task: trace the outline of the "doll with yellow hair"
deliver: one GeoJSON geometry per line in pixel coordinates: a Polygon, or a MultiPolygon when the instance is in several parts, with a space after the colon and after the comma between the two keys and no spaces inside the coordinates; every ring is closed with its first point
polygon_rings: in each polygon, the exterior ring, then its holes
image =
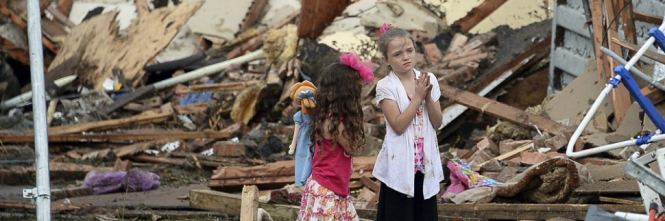
{"type": "Polygon", "coordinates": [[[290,144],[288,154],[295,154],[295,186],[302,187],[305,183],[311,174],[312,164],[312,152],[310,151],[311,143],[311,116],[310,116],[312,109],[316,107],[315,96],[317,89],[312,82],[305,80],[305,81],[297,83],[290,88],[290,95],[293,101],[301,107],[301,110],[294,114],[295,129],[291,145],[290,144]]]}

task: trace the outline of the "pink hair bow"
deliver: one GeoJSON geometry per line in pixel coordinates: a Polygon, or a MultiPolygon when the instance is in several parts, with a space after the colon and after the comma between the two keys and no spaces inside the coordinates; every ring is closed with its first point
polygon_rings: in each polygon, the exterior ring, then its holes
{"type": "Polygon", "coordinates": [[[379,29],[379,37],[381,37],[384,33],[393,28],[391,24],[387,23],[383,23],[379,29]]]}
{"type": "Polygon", "coordinates": [[[367,83],[371,82],[372,81],[374,76],[371,64],[364,62],[362,62],[360,58],[357,54],[353,53],[342,53],[339,58],[341,63],[350,67],[357,71],[362,79],[367,83]]]}

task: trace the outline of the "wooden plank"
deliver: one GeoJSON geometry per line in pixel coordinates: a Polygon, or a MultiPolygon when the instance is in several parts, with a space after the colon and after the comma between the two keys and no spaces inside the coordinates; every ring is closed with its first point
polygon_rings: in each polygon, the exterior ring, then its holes
{"type": "Polygon", "coordinates": [[[70,187],[72,188],[52,189],[51,192],[51,200],[54,201],[61,199],[77,197],[84,196],[93,195],[93,191],[91,188],[85,187],[70,187]]]}
{"type": "Polygon", "coordinates": [[[462,18],[454,23],[459,26],[461,32],[466,33],[487,17],[502,5],[508,1],[506,0],[484,0],[481,4],[477,6],[467,13],[465,17],[462,18]]]}
{"type": "MultiPolygon", "coordinates": [[[[28,211],[35,211],[36,209],[36,204],[32,202],[27,202],[23,201],[19,202],[17,201],[4,200],[0,201],[0,208],[5,209],[10,209],[28,211]]],[[[56,212],[75,211],[81,209],[81,207],[69,204],[61,203],[51,202],[51,212],[56,212]]]]}
{"type": "Polygon", "coordinates": [[[648,86],[641,89],[642,94],[643,94],[651,100],[654,104],[655,105],[661,103],[664,99],[665,101],[665,92],[657,88],[648,86]]]}
{"type": "MultiPolygon", "coordinates": [[[[250,167],[243,166],[231,167],[221,167],[214,172],[208,184],[209,188],[220,190],[237,190],[244,185],[257,185],[260,189],[273,188],[279,188],[283,185],[293,183],[295,170],[294,161],[279,161],[265,165],[250,167]]],[[[375,157],[354,157],[353,164],[353,173],[350,179],[357,180],[364,176],[368,177],[372,177],[371,173],[375,161],[375,157]]]]}
{"type": "Polygon", "coordinates": [[[633,11],[634,16],[636,20],[642,21],[648,23],[655,24],[653,25],[658,25],[662,24],[663,20],[663,18],[661,17],[648,14],[635,11],[633,11]]]}
{"type": "Polygon", "coordinates": [[[510,151],[493,158],[493,159],[488,160],[480,164],[479,167],[481,167],[488,163],[489,163],[495,160],[500,161],[502,161],[510,158],[514,156],[515,155],[519,154],[524,151],[531,149],[534,149],[535,147],[533,142],[529,142],[529,143],[523,145],[510,151]]]}
{"type": "Polygon", "coordinates": [[[325,28],[333,22],[335,18],[341,14],[347,6],[351,4],[351,0],[330,0],[326,1],[312,0],[303,0],[301,3],[301,8],[300,21],[298,25],[298,38],[306,38],[315,39],[319,37],[325,28]]]}
{"type": "Polygon", "coordinates": [[[637,43],[637,37],[635,23],[635,17],[633,9],[633,5],[631,1],[619,0],[614,0],[618,8],[622,10],[621,13],[623,24],[623,29],[625,38],[629,42],[635,44],[637,43]]]}
{"type": "MultiPolygon", "coordinates": [[[[640,46],[636,45],[636,44],[623,41],[618,38],[614,37],[612,38],[611,39],[612,43],[619,45],[621,47],[628,49],[633,53],[639,50],[640,46]]],[[[658,53],[652,49],[648,48],[644,55],[649,58],[657,61],[661,63],[665,63],[665,55],[658,53]]]]}
{"type": "Polygon", "coordinates": [[[599,181],[601,182],[590,183],[584,184],[576,189],[575,188],[574,194],[579,195],[599,195],[603,196],[614,195],[626,195],[639,196],[640,193],[638,183],[634,180],[623,180],[619,181],[607,182],[599,181]]]}
{"type": "Polygon", "coordinates": [[[241,200],[241,204],[240,221],[255,221],[257,217],[258,207],[258,188],[253,185],[249,186],[244,186],[242,191],[241,200]]]}
{"type": "MultiPolygon", "coordinates": [[[[438,211],[439,215],[464,218],[469,217],[485,219],[523,220],[541,220],[558,217],[584,221],[587,211],[592,204],[507,204],[485,203],[477,204],[438,204],[438,211]]],[[[617,211],[639,213],[644,213],[644,206],[640,205],[626,205],[604,204],[599,204],[598,207],[611,212],[617,211]]]]}
{"type": "Polygon", "coordinates": [[[102,121],[92,122],[54,127],[48,129],[49,133],[54,135],[61,134],[78,133],[96,129],[112,128],[143,123],[156,122],[164,120],[173,115],[173,108],[167,108],[160,111],[148,111],[141,114],[125,118],[108,120],[102,121]]]}
{"type": "MultiPolygon", "coordinates": [[[[481,79],[475,81],[470,85],[468,87],[468,91],[484,96],[490,92],[500,84],[524,67],[527,67],[532,64],[539,61],[550,54],[551,35],[548,35],[547,37],[534,44],[529,48],[515,57],[513,60],[503,65],[491,69],[489,73],[483,74],[481,79]]],[[[451,105],[449,101],[442,100],[443,123],[446,127],[465,111],[469,108],[461,105],[451,105]]],[[[443,81],[440,85],[445,84],[443,81]]],[[[443,130],[446,131],[453,131],[451,130],[443,130]]]]}
{"type": "Polygon", "coordinates": [[[551,34],[532,45],[527,49],[523,52],[515,56],[514,59],[507,63],[498,67],[493,68],[489,73],[483,74],[483,79],[476,82],[469,86],[467,90],[474,93],[480,93],[497,79],[503,75],[510,74],[517,72],[520,68],[528,66],[533,63],[538,62],[543,58],[550,55],[551,34]]]}
{"type": "Polygon", "coordinates": [[[629,205],[643,205],[643,202],[640,202],[631,200],[627,200],[618,198],[615,198],[602,196],[600,198],[599,196],[599,201],[605,203],[611,203],[629,205]]]}
{"type": "Polygon", "coordinates": [[[233,194],[210,190],[190,190],[189,195],[189,202],[191,207],[193,208],[205,210],[221,212],[222,213],[232,215],[239,215],[241,210],[241,196],[237,194],[233,194]]]}
{"type": "MultiPolygon", "coordinates": [[[[132,130],[121,133],[89,134],[61,134],[53,135],[49,134],[49,142],[53,143],[58,142],[127,142],[134,141],[159,140],[167,137],[175,139],[191,140],[192,139],[224,139],[229,137],[232,133],[224,131],[219,132],[215,131],[181,132],[183,131],[130,131],[132,130]]],[[[22,133],[0,133],[0,140],[4,143],[34,143],[34,135],[32,132],[22,133]]]]}
{"type": "Polygon", "coordinates": [[[170,141],[171,140],[154,140],[156,141],[141,142],[128,145],[117,148],[113,148],[114,155],[118,158],[122,158],[135,154],[139,152],[150,148],[156,145],[163,144],[164,144],[170,141]]]}
{"type": "Polygon", "coordinates": [[[572,128],[564,126],[548,118],[532,114],[494,100],[489,99],[448,85],[440,85],[443,96],[456,102],[478,111],[480,111],[520,125],[526,128],[530,128],[534,125],[540,129],[555,135],[564,135],[565,137],[566,132],[572,131],[572,128]]]}
{"type": "Polygon", "coordinates": [[[594,38],[593,40],[597,69],[599,72],[599,81],[604,82],[608,80],[610,75],[606,70],[608,65],[607,64],[606,56],[602,56],[603,54],[600,49],[603,47],[603,39],[606,34],[603,27],[603,10],[602,1],[591,1],[592,26],[593,30],[594,38]]]}
{"type": "Polygon", "coordinates": [[[187,162],[185,160],[181,159],[175,159],[167,157],[156,156],[152,156],[144,154],[140,154],[142,155],[132,156],[131,159],[135,161],[136,161],[152,163],[156,163],[172,165],[181,166],[186,166],[187,162]]]}
{"type": "MultiPolygon", "coordinates": [[[[632,101],[630,95],[628,91],[622,83],[612,91],[612,97],[614,110],[614,114],[617,124],[620,124],[623,120],[627,110],[632,105],[632,101]]],[[[615,18],[616,13],[618,13],[618,9],[616,9],[615,5],[612,0],[606,0],[605,3],[607,15],[605,19],[606,24],[608,24],[606,36],[607,39],[611,39],[618,36],[617,27],[617,21],[611,23],[611,20],[615,18]]],[[[606,55],[602,54],[603,59],[610,61],[604,75],[606,80],[613,76],[614,74],[611,70],[619,64],[619,63],[610,58],[606,55]]],[[[609,49],[618,54],[622,54],[620,46],[607,42],[609,49]]]]}
{"type": "MultiPolygon", "coordinates": [[[[228,92],[239,91],[253,86],[261,83],[261,81],[246,81],[244,82],[231,82],[211,84],[193,85],[189,87],[189,91],[184,91],[185,93],[190,92],[202,92],[206,91],[223,92],[228,92]]],[[[182,92],[178,94],[183,94],[182,92]]]]}

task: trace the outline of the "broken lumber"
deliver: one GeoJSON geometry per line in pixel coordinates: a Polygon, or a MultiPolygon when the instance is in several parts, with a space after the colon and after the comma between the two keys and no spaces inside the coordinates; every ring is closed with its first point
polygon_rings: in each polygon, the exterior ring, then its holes
{"type": "MultiPolygon", "coordinates": [[[[484,96],[490,92],[504,81],[512,76],[521,69],[539,61],[549,55],[549,51],[551,42],[551,36],[549,35],[535,44],[534,44],[526,50],[518,55],[509,62],[493,69],[488,73],[482,75],[483,77],[469,85],[467,90],[471,92],[476,93],[481,96],[484,96]]],[[[443,122],[442,125],[447,126],[468,109],[468,108],[462,105],[455,104],[451,105],[447,102],[442,101],[443,122]]],[[[438,83],[441,85],[446,84],[443,82],[438,83]]],[[[446,131],[453,131],[451,130],[443,130],[446,131]]]]}
{"type": "MultiPolygon", "coordinates": [[[[615,37],[612,37],[612,43],[617,44],[622,47],[628,49],[634,53],[641,47],[633,43],[625,42],[615,37]]],[[[665,55],[657,53],[657,52],[650,48],[648,48],[645,53],[644,55],[649,58],[657,61],[661,63],[665,63],[665,55]]]]}
{"type": "Polygon", "coordinates": [[[481,4],[469,11],[466,16],[462,18],[455,22],[453,26],[458,25],[460,28],[461,32],[466,33],[487,17],[493,12],[506,2],[508,0],[484,0],[481,4]]]}
{"type": "Polygon", "coordinates": [[[67,125],[49,128],[49,133],[54,135],[61,134],[78,133],[88,131],[94,129],[115,128],[128,125],[134,125],[142,123],[158,122],[165,120],[169,117],[173,115],[173,110],[170,106],[166,106],[159,111],[147,111],[138,115],[133,116],[125,118],[102,121],[83,123],[79,124],[67,125]]]}
{"type": "Polygon", "coordinates": [[[662,24],[663,20],[663,18],[661,17],[648,14],[642,13],[635,11],[633,11],[635,19],[641,21],[648,23],[655,24],[653,25],[658,25],[662,24]]]}
{"type": "Polygon", "coordinates": [[[351,2],[348,0],[330,0],[326,1],[310,0],[303,0],[300,13],[300,21],[298,27],[298,38],[304,38],[317,39],[324,29],[331,24],[336,17],[340,15],[351,2]]]}
{"type": "Polygon", "coordinates": [[[481,167],[495,160],[500,161],[502,161],[510,158],[525,151],[530,149],[534,149],[534,145],[533,141],[523,145],[517,148],[505,153],[486,161],[480,164],[478,167],[481,167]]]}
{"type": "Polygon", "coordinates": [[[244,89],[261,83],[261,81],[248,81],[244,82],[232,82],[212,84],[193,85],[189,87],[189,91],[185,91],[188,92],[203,92],[207,91],[220,92],[228,92],[239,91],[244,89]]]}
{"type": "MultiPolygon", "coordinates": [[[[591,204],[509,204],[487,203],[480,203],[476,204],[439,204],[438,207],[439,214],[444,214],[447,216],[464,218],[465,217],[471,217],[485,219],[516,220],[541,220],[559,217],[577,220],[584,220],[586,216],[587,211],[591,204]]],[[[617,211],[639,213],[644,213],[644,205],[626,205],[604,204],[595,205],[611,212],[617,211]]]]}
{"type": "Polygon", "coordinates": [[[253,185],[249,186],[244,186],[242,191],[241,200],[241,204],[240,221],[255,221],[257,217],[258,207],[258,188],[253,185]]]}
{"type": "MultiPolygon", "coordinates": [[[[36,205],[34,203],[30,202],[21,201],[21,202],[5,200],[1,200],[3,201],[0,201],[0,208],[3,209],[9,209],[26,210],[33,211],[36,209],[36,205]]],[[[55,202],[51,202],[51,212],[55,212],[74,211],[81,209],[81,207],[69,204],[55,202]]]]}
{"type": "Polygon", "coordinates": [[[548,118],[532,114],[494,100],[489,99],[448,85],[440,85],[442,95],[458,103],[473,109],[484,113],[486,112],[494,116],[517,124],[527,128],[532,128],[532,126],[536,126],[540,129],[555,135],[564,135],[573,129],[565,126],[564,126],[548,118]]]}
{"type": "Polygon", "coordinates": [[[201,1],[185,2],[174,7],[164,7],[152,11],[147,15],[137,17],[128,28],[126,36],[120,36],[118,32],[118,24],[115,20],[119,12],[109,12],[94,17],[73,28],[63,43],[63,46],[53,61],[48,71],[70,58],[81,54],[81,61],[76,65],[71,65],[64,73],[78,74],[83,83],[101,91],[103,82],[119,70],[132,86],[137,86],[141,81],[144,73],[143,67],[168,45],[182,27],[197,10],[201,5],[201,1]]]}
{"type": "Polygon", "coordinates": [[[142,151],[153,147],[159,145],[171,142],[173,140],[154,140],[156,141],[151,141],[135,143],[130,145],[124,146],[117,148],[113,148],[114,155],[118,158],[122,158],[133,155],[142,151]]]}
{"type": "Polygon", "coordinates": [[[134,161],[145,162],[152,163],[156,163],[172,165],[184,167],[185,166],[187,166],[187,162],[185,160],[181,159],[173,159],[168,157],[156,156],[152,156],[144,154],[140,154],[142,155],[133,156],[130,158],[134,161]]]}
{"type": "MultiPolygon", "coordinates": [[[[205,131],[192,132],[170,131],[127,131],[122,133],[86,134],[59,134],[55,135],[49,134],[49,142],[129,142],[151,140],[159,140],[167,137],[175,139],[189,140],[194,139],[224,139],[233,134],[229,132],[205,131]]],[[[31,131],[26,133],[0,133],[0,140],[4,143],[30,143],[34,142],[34,135],[31,131]]]]}
{"type": "MultiPolygon", "coordinates": [[[[295,168],[294,161],[280,161],[264,165],[249,167],[221,167],[215,170],[208,185],[211,189],[226,190],[236,190],[245,185],[256,185],[260,188],[267,188],[274,187],[278,188],[286,184],[293,183],[295,178],[294,175],[295,168]]],[[[363,176],[371,177],[371,172],[374,165],[375,157],[354,157],[353,164],[353,168],[354,172],[352,176],[353,181],[359,179],[363,176]]]]}

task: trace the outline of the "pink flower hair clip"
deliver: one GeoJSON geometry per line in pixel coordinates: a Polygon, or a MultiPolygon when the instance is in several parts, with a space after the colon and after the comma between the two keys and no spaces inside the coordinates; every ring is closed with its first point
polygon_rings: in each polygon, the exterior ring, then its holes
{"type": "Polygon", "coordinates": [[[381,25],[379,29],[379,37],[383,36],[384,33],[393,28],[391,24],[387,23],[385,23],[381,25]]]}
{"type": "Polygon", "coordinates": [[[340,62],[341,63],[350,67],[357,71],[362,79],[366,82],[364,83],[369,83],[373,81],[374,76],[371,64],[361,61],[360,57],[357,54],[353,53],[342,53],[339,58],[340,62]]]}

